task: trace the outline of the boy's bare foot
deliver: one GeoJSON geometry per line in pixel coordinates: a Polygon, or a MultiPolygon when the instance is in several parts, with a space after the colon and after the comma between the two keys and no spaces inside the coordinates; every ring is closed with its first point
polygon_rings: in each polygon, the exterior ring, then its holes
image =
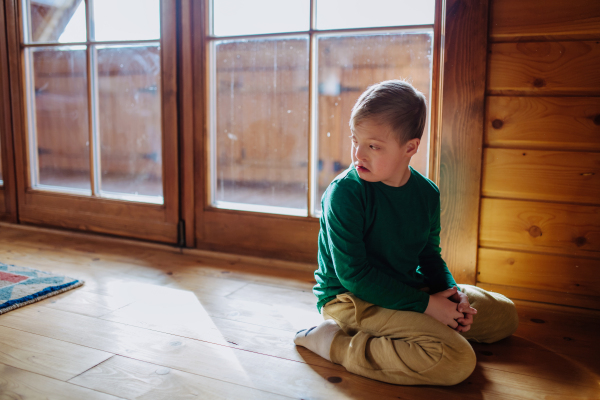
{"type": "Polygon", "coordinates": [[[330,361],[330,350],[333,339],[335,335],[340,329],[340,328],[334,320],[329,319],[324,321],[318,326],[302,330],[297,333],[294,338],[294,343],[297,345],[302,346],[312,351],[322,357],[330,361]]]}

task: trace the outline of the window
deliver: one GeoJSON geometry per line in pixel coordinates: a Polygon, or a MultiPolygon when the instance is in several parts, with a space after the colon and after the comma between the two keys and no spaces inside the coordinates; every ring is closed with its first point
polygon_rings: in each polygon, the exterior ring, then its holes
{"type": "Polygon", "coordinates": [[[12,0],[6,3],[9,17],[16,18],[7,31],[11,64],[13,121],[16,173],[17,186],[16,190],[20,221],[79,229],[177,244],[179,217],[179,191],[177,141],[177,73],[176,0],[12,0]]]}
{"type": "MultiPolygon", "coordinates": [[[[209,74],[209,204],[218,208],[312,217],[320,215],[320,198],[331,180],[350,165],[349,117],[351,108],[358,97],[369,85],[387,79],[406,79],[431,99],[433,44],[434,1],[413,2],[393,0],[374,0],[366,4],[357,0],[297,0],[291,1],[263,0],[250,2],[239,0],[212,0],[210,14],[208,70],[209,74]]],[[[428,175],[428,123],[418,155],[413,158],[412,165],[424,174],[428,175]]]]}
{"type": "Polygon", "coordinates": [[[24,0],[23,5],[26,17],[23,26],[30,174],[31,188],[90,196],[159,204],[164,204],[162,167],[160,0],[103,0],[99,1],[67,0],[24,0]]]}

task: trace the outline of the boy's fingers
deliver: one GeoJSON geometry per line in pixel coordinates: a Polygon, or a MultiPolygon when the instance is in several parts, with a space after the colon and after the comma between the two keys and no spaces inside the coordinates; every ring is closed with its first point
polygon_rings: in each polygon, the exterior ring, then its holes
{"type": "Polygon", "coordinates": [[[460,303],[458,307],[459,311],[463,313],[474,314],[478,313],[477,312],[477,310],[466,303],[460,303]]]}
{"type": "Polygon", "coordinates": [[[455,287],[444,290],[445,291],[438,293],[446,298],[450,297],[451,296],[457,292],[457,288],[455,287]]]}

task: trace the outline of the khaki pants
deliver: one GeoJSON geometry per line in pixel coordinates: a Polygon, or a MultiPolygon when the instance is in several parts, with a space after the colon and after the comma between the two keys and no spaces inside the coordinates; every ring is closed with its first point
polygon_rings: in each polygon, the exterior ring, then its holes
{"type": "Polygon", "coordinates": [[[373,379],[395,384],[408,385],[454,385],[464,380],[473,372],[476,362],[475,353],[467,340],[486,343],[491,343],[509,336],[517,330],[518,318],[514,304],[507,298],[501,294],[489,292],[471,285],[459,285],[460,290],[468,296],[471,305],[478,310],[470,330],[463,334],[458,332],[427,315],[417,312],[393,310],[380,307],[361,300],[351,293],[341,294],[324,306],[322,312],[325,319],[334,319],[342,330],[334,337],[329,356],[333,362],[342,365],[350,372],[373,379]]]}

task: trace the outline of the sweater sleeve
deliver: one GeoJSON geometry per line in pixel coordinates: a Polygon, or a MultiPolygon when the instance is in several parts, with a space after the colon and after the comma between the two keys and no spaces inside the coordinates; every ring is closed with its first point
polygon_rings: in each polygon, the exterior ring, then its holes
{"type": "Polygon", "coordinates": [[[324,219],[328,236],[328,245],[335,272],[343,287],[365,301],[385,308],[410,311],[424,312],[430,299],[428,294],[405,284],[399,280],[373,267],[368,261],[364,240],[365,228],[365,209],[360,194],[360,190],[355,190],[349,185],[353,183],[347,181],[345,185],[335,184],[330,187],[331,191],[327,199],[323,204],[324,219]]]}
{"type": "Polygon", "coordinates": [[[441,229],[440,222],[440,202],[438,193],[436,206],[431,219],[430,230],[428,240],[426,245],[419,255],[419,260],[421,271],[426,277],[428,286],[430,287],[430,293],[436,293],[457,285],[453,277],[441,255],[440,238],[440,233],[441,229]]]}

